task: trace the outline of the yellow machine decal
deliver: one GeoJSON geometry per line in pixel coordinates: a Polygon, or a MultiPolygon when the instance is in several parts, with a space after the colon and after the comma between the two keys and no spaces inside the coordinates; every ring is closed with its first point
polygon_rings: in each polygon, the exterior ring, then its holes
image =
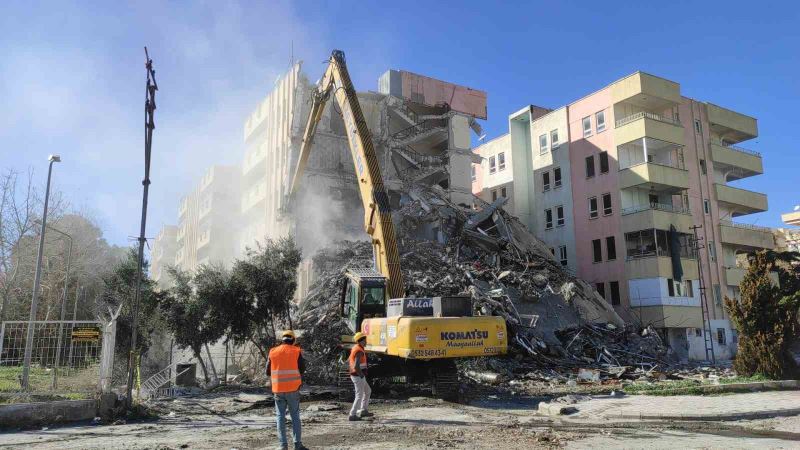
{"type": "Polygon", "coordinates": [[[507,353],[506,325],[501,317],[481,317],[434,318],[430,317],[399,317],[366,319],[362,324],[362,332],[367,335],[367,351],[377,351],[398,357],[420,359],[468,357],[497,355],[507,353]]]}

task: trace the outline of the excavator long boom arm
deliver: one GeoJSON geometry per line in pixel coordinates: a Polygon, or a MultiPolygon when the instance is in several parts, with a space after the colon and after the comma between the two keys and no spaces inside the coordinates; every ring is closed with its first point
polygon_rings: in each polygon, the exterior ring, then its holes
{"type": "Polygon", "coordinates": [[[373,145],[372,137],[367,125],[347,69],[344,53],[339,50],[334,50],[325,73],[312,96],[313,102],[303,137],[298,163],[291,183],[290,198],[294,197],[299,188],[305,167],[308,160],[317,126],[320,120],[329,97],[333,95],[341,110],[355,171],[359,191],[364,207],[364,224],[366,232],[370,235],[375,259],[376,269],[387,278],[386,285],[388,298],[399,298],[404,296],[404,288],[395,233],[392,220],[389,200],[373,145]]]}

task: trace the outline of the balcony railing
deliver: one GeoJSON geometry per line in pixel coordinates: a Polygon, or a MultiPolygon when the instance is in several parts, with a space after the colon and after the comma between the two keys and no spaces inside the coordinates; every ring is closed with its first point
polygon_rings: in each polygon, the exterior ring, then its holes
{"type": "Polygon", "coordinates": [[[760,153],[756,151],[740,147],[735,145],[729,144],[717,139],[712,139],[711,142],[713,143],[729,149],[757,157],[761,157],[760,153]]]}
{"type": "Polygon", "coordinates": [[[656,210],[669,212],[683,214],[690,214],[689,209],[681,205],[676,205],[657,203],[651,203],[649,204],[641,205],[625,208],[622,211],[622,215],[627,215],[649,210],[656,210]]]}
{"type": "Polygon", "coordinates": [[[771,233],[772,229],[768,227],[754,225],[748,224],[738,223],[728,220],[722,219],[724,220],[720,220],[720,225],[722,225],[737,228],[746,229],[771,233]]]}
{"type": "Polygon", "coordinates": [[[678,126],[682,126],[679,121],[672,118],[665,117],[658,114],[647,112],[639,112],[632,115],[616,120],[615,125],[617,127],[619,127],[643,118],[648,118],[654,120],[678,126]]]}

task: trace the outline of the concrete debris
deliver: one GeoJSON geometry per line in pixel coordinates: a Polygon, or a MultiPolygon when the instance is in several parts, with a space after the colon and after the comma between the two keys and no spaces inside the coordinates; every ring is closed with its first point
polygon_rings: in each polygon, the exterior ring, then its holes
{"type": "MultiPolygon", "coordinates": [[[[552,378],[565,382],[581,368],[594,370],[591,382],[606,377],[628,377],[656,366],[670,366],[666,348],[653,328],[638,329],[626,324],[613,309],[590,285],[570,275],[554,258],[547,247],[527,230],[520,221],[503,210],[504,198],[474,210],[452,203],[443,189],[415,186],[402,196],[399,207],[393,212],[407,297],[428,297],[452,295],[467,295],[472,297],[475,314],[501,316],[506,320],[511,348],[509,358],[495,358],[491,370],[479,366],[486,361],[473,361],[465,366],[466,374],[480,382],[495,384],[501,381],[552,378]]],[[[338,312],[342,274],[347,268],[372,266],[372,250],[369,242],[343,242],[318,252],[313,260],[316,281],[296,311],[300,329],[313,330],[314,340],[303,339],[309,365],[307,377],[314,382],[332,382],[336,377],[339,354],[337,346],[341,335],[349,333],[338,312]]]]}

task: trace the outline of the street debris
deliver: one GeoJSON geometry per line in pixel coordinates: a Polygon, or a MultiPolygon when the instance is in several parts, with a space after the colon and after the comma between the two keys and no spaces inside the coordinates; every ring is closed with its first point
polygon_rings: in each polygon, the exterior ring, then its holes
{"type": "MultiPolygon", "coordinates": [[[[506,320],[511,347],[509,357],[469,360],[462,367],[462,375],[482,384],[520,386],[531,380],[566,383],[572,380],[595,383],[607,379],[634,379],[650,376],[673,365],[673,359],[655,329],[625,323],[613,309],[591,286],[569,274],[552,255],[547,247],[527,230],[520,221],[503,210],[504,198],[470,208],[452,203],[443,188],[414,186],[404,195],[394,216],[407,297],[428,297],[454,295],[470,295],[476,315],[498,315],[506,320]]],[[[372,266],[372,245],[363,241],[342,241],[318,252],[313,259],[315,281],[296,311],[298,327],[307,331],[303,343],[309,365],[306,377],[313,382],[332,382],[336,378],[339,354],[338,343],[341,335],[349,333],[338,311],[342,275],[347,268],[372,266]]]]}

